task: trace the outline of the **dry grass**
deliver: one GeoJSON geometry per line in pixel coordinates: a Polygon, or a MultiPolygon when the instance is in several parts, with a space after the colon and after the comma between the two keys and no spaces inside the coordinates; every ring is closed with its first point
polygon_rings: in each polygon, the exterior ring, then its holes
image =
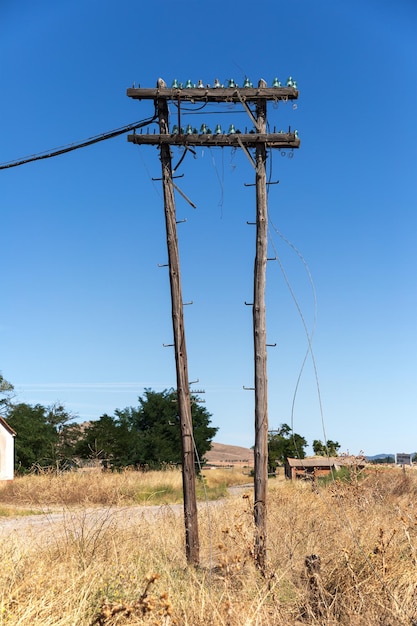
{"type": "Polygon", "coordinates": [[[252,558],[253,524],[251,491],[215,506],[207,504],[200,512],[201,567],[187,568],[184,555],[184,533],[182,517],[169,506],[161,507],[156,516],[144,515],[121,526],[110,512],[97,518],[93,525],[86,525],[82,508],[75,517],[65,519],[55,541],[31,543],[12,534],[0,540],[0,625],[65,626],[120,626],[138,624],[200,626],[320,626],[411,626],[417,623],[417,504],[417,476],[394,471],[373,471],[362,480],[312,489],[310,484],[271,481],[268,510],[269,528],[269,570],[264,577],[256,568],[252,558]]]}
{"type": "Polygon", "coordinates": [[[40,512],[32,509],[27,509],[20,507],[15,506],[8,504],[4,505],[0,505],[0,518],[5,517],[10,517],[23,516],[34,515],[40,512]]]}
{"type": "MultiPolygon", "coordinates": [[[[129,470],[118,473],[94,472],[80,472],[58,473],[51,471],[19,477],[12,481],[0,485],[0,502],[12,504],[16,506],[35,506],[39,507],[84,505],[89,506],[123,506],[137,504],[174,504],[182,501],[182,479],[180,470],[176,469],[160,472],[152,471],[143,473],[129,470]]],[[[248,477],[243,475],[241,471],[222,470],[204,472],[202,478],[197,480],[198,497],[203,498],[214,499],[226,496],[228,486],[248,482],[248,477]]]]}

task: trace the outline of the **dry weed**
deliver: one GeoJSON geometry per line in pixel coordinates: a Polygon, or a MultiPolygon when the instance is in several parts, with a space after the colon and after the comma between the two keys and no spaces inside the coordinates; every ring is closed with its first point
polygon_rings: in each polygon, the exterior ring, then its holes
{"type": "MultiPolygon", "coordinates": [[[[29,506],[41,508],[82,505],[121,506],[136,504],[171,504],[182,501],[182,475],[179,469],[143,472],[128,470],[118,472],[76,472],[58,473],[52,470],[37,474],[16,477],[15,481],[0,483],[0,503],[8,503],[17,506],[29,506]]],[[[217,470],[204,473],[197,483],[200,497],[215,498],[226,495],[228,486],[248,482],[248,478],[239,471],[225,470],[217,470]]]]}
{"type": "MultiPolygon", "coordinates": [[[[272,481],[269,495],[268,522],[269,568],[266,576],[261,575],[253,560],[253,511],[252,490],[220,503],[202,505],[199,514],[201,553],[201,567],[187,567],[184,554],[184,530],[182,517],[169,506],[163,506],[155,513],[132,517],[129,507],[119,514],[112,508],[91,516],[87,506],[75,511],[68,510],[62,523],[51,527],[50,540],[28,541],[12,534],[0,541],[0,626],[109,626],[137,624],[200,626],[370,626],[411,626],[417,623],[417,593],[416,589],[417,537],[416,476],[382,472],[371,473],[357,481],[312,489],[310,484],[272,481]]],[[[157,482],[151,488],[158,490],[157,482]]]]}

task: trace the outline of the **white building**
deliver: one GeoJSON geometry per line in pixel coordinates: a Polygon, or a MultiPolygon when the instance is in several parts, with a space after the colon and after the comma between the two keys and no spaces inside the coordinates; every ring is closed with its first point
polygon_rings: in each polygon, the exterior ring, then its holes
{"type": "Polygon", "coordinates": [[[14,476],[14,438],[16,434],[15,432],[4,419],[0,415],[0,480],[13,480],[14,476]]]}

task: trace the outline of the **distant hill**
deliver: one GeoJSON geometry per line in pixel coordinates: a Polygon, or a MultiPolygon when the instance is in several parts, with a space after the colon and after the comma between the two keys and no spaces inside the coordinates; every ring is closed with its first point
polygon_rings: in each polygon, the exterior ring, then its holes
{"type": "Polygon", "coordinates": [[[375,461],[380,459],[391,458],[395,461],[395,454],[389,453],[386,454],[382,453],[380,454],[379,454],[371,456],[367,456],[365,457],[367,461],[375,461]]]}
{"type": "MultiPolygon", "coordinates": [[[[254,451],[251,449],[243,447],[213,442],[211,450],[205,454],[207,465],[220,466],[245,466],[254,467],[254,451]]],[[[391,453],[382,453],[365,457],[368,462],[377,462],[383,459],[389,459],[393,464],[395,461],[395,454],[391,453]]],[[[411,453],[412,458],[417,453],[411,453]]]]}
{"type": "MultiPolygon", "coordinates": [[[[385,453],[375,455],[371,456],[367,456],[365,457],[367,461],[373,462],[377,462],[381,460],[382,459],[388,459],[386,458],[392,459],[392,462],[395,462],[396,455],[393,453],[389,453],[385,454],[385,453]]],[[[409,454],[411,454],[411,458],[413,459],[413,458],[417,453],[413,452],[409,454]]]]}
{"type": "Polygon", "coordinates": [[[222,466],[228,466],[232,465],[237,466],[246,466],[253,467],[254,463],[254,453],[251,449],[243,447],[223,444],[213,441],[211,450],[204,455],[207,460],[207,465],[222,466]]]}

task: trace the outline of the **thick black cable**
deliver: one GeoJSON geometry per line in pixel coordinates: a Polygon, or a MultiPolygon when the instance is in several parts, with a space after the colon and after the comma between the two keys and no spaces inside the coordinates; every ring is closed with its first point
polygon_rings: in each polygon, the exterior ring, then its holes
{"type": "Polygon", "coordinates": [[[142,121],[133,123],[123,127],[94,136],[81,142],[77,142],[66,146],[49,151],[37,154],[14,161],[8,162],[0,165],[0,170],[11,168],[26,164],[35,161],[50,158],[92,145],[99,142],[119,136],[127,132],[141,128],[150,124],[157,118],[156,112],[153,117],[142,121]]]}
{"type": "MultiPolygon", "coordinates": [[[[208,102],[205,102],[204,104],[197,108],[194,108],[180,107],[181,112],[185,111],[192,112],[190,111],[194,112],[199,111],[205,108],[208,104],[208,102]]],[[[177,102],[173,101],[172,100],[172,104],[177,108],[179,108],[177,102]]]]}
{"type": "Polygon", "coordinates": [[[188,146],[185,146],[185,147],[184,151],[177,164],[173,169],[173,173],[176,172],[176,171],[181,164],[184,159],[186,155],[188,150],[188,146]]]}

